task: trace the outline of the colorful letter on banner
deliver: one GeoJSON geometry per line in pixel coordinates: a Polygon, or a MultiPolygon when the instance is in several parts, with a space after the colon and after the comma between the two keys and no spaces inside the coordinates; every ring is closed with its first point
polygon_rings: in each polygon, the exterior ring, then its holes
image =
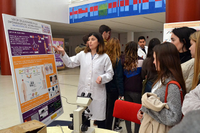
{"type": "Polygon", "coordinates": [[[100,4],[99,7],[99,16],[107,16],[107,14],[108,4],[106,3],[104,4],[100,4]]]}
{"type": "Polygon", "coordinates": [[[51,29],[50,25],[26,19],[21,18],[14,16],[3,14],[3,18],[4,28],[6,39],[8,52],[12,74],[12,79],[18,106],[20,119],[21,123],[35,119],[44,123],[48,125],[52,121],[63,113],[60,94],[60,88],[58,80],[57,71],[55,61],[55,57],[52,51],[52,36],[51,29]],[[51,117],[55,115],[57,117],[51,117]]]}

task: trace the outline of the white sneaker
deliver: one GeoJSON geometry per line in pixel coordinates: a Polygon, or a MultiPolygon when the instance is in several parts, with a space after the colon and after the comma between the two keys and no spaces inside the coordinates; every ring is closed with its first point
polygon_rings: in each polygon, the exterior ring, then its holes
{"type": "Polygon", "coordinates": [[[114,129],[114,131],[118,132],[122,132],[122,127],[116,126],[114,129]]]}

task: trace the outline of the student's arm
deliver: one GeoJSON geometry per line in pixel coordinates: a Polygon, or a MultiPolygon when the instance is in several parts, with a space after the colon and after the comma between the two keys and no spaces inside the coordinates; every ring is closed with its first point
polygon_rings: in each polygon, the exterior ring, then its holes
{"type": "Polygon", "coordinates": [[[182,111],[185,116],[188,112],[189,112],[193,110],[199,110],[200,108],[200,85],[198,85],[195,89],[190,91],[190,92],[186,94],[183,102],[182,111]]]}
{"type": "Polygon", "coordinates": [[[119,60],[116,64],[115,70],[116,72],[115,73],[116,77],[116,81],[115,81],[119,94],[119,96],[124,96],[123,80],[123,69],[120,58],[119,60]]]}
{"type": "Polygon", "coordinates": [[[79,58],[81,53],[78,53],[77,55],[70,57],[65,53],[63,57],[62,54],[60,57],[63,61],[66,66],[70,68],[74,68],[75,67],[80,66],[80,58],[79,58]]]}
{"type": "Polygon", "coordinates": [[[114,73],[113,71],[112,64],[109,57],[107,55],[106,57],[104,67],[104,69],[105,73],[101,75],[100,74],[101,80],[101,84],[103,84],[107,83],[112,80],[114,73]]]}
{"type": "Polygon", "coordinates": [[[80,60],[79,56],[80,58],[80,53],[72,57],[70,57],[65,53],[64,49],[60,46],[53,46],[55,52],[61,55],[60,56],[60,57],[63,61],[66,66],[72,68],[76,67],[80,65],[80,60]]]}
{"type": "Polygon", "coordinates": [[[170,109],[164,108],[160,111],[155,111],[147,108],[143,106],[141,110],[149,115],[154,119],[160,123],[161,123],[168,126],[173,126],[178,123],[179,123],[182,117],[181,106],[181,99],[180,92],[178,86],[174,85],[175,84],[170,84],[168,87],[167,106],[168,104],[169,108],[170,109]]]}

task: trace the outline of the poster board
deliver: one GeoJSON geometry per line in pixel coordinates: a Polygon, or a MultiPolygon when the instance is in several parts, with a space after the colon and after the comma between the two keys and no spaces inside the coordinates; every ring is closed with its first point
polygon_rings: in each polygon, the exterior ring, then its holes
{"type": "Polygon", "coordinates": [[[52,34],[50,25],[14,16],[2,14],[3,18],[4,28],[6,39],[9,58],[11,68],[13,84],[16,97],[19,114],[21,123],[35,119],[48,125],[50,123],[56,118],[62,114],[63,112],[60,93],[60,88],[57,75],[57,69],[55,63],[55,57],[52,51],[52,34]]]}
{"type": "Polygon", "coordinates": [[[163,43],[164,41],[171,42],[171,32],[174,28],[178,28],[186,26],[192,28],[197,29],[195,30],[200,30],[200,21],[187,21],[189,22],[184,22],[170,23],[165,23],[164,26],[163,39],[163,43]]]}
{"type": "MultiPolygon", "coordinates": [[[[55,54],[56,63],[57,69],[64,69],[65,67],[65,66],[63,62],[60,57],[60,54],[55,54]]],[[[53,38],[53,45],[56,46],[60,46],[64,48],[65,48],[64,42],[64,38],[53,38]]]]}

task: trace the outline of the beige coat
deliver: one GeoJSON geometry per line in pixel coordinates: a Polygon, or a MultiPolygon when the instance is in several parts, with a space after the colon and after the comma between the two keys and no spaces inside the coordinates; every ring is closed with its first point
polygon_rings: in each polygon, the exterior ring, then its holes
{"type": "MultiPolygon", "coordinates": [[[[167,133],[171,127],[165,125],[160,123],[155,120],[150,116],[148,114],[144,113],[142,122],[140,128],[139,133],[167,133]]],[[[157,97],[157,95],[153,93],[145,93],[142,97],[142,106],[143,106],[147,108],[158,112],[162,110],[164,108],[165,108],[169,109],[169,105],[168,107],[167,103],[163,103],[161,102],[159,97],[157,97]]]]}
{"type": "Polygon", "coordinates": [[[192,87],[192,83],[194,74],[194,58],[193,58],[189,60],[188,61],[181,64],[182,71],[185,82],[186,88],[186,93],[190,93],[188,92],[190,91],[192,87]]]}

